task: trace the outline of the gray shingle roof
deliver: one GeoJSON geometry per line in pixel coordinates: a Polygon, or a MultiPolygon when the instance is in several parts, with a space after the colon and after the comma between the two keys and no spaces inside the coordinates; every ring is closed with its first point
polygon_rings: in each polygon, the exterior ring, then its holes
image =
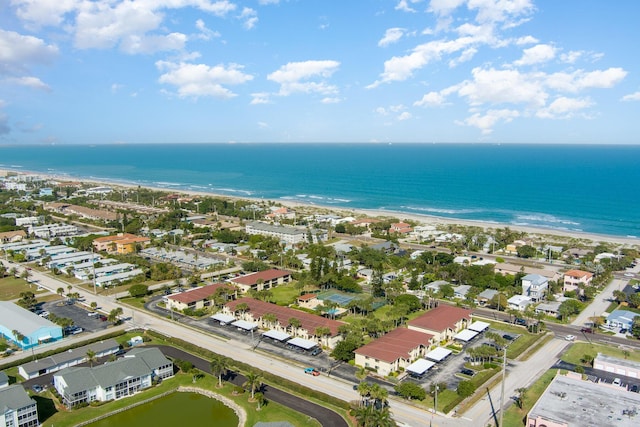
{"type": "Polygon", "coordinates": [[[16,410],[33,405],[35,402],[27,393],[22,386],[18,384],[15,384],[10,386],[0,389],[0,412],[4,413],[10,410],[16,410]]]}

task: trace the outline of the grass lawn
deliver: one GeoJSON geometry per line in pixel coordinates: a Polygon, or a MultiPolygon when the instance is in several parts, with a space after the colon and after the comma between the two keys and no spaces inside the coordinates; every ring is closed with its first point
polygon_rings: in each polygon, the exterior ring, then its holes
{"type": "Polygon", "coordinates": [[[217,380],[209,375],[203,375],[193,383],[193,374],[178,374],[174,378],[163,381],[160,385],[130,397],[107,403],[94,407],[88,407],[70,411],[53,404],[52,396],[49,391],[42,393],[42,397],[38,401],[38,410],[44,420],[42,426],[73,426],[79,423],[128,406],[178,387],[178,386],[195,387],[209,390],[233,400],[244,409],[247,415],[247,426],[252,426],[258,422],[286,421],[294,425],[317,426],[321,425],[317,421],[310,420],[308,416],[291,410],[274,402],[269,402],[258,411],[256,410],[257,404],[249,401],[251,395],[247,392],[235,397],[232,392],[234,387],[228,383],[224,383],[222,388],[217,388],[217,380]]]}
{"type": "Polygon", "coordinates": [[[16,278],[12,276],[8,276],[0,280],[0,300],[7,301],[18,299],[20,298],[20,292],[31,291],[36,294],[38,293],[36,289],[35,285],[31,285],[27,283],[24,279],[16,278]]]}
{"type": "Polygon", "coordinates": [[[490,324],[492,329],[495,329],[505,333],[520,335],[515,341],[511,342],[507,348],[507,357],[510,359],[515,359],[526,350],[534,345],[540,339],[545,336],[542,334],[530,334],[525,328],[503,322],[498,322],[488,321],[490,324]]]}
{"type": "Polygon", "coordinates": [[[272,302],[278,305],[285,306],[294,303],[300,294],[300,290],[295,287],[295,284],[291,283],[286,284],[277,286],[269,290],[272,294],[271,301],[272,302]]]}
{"type": "Polygon", "coordinates": [[[598,353],[602,353],[606,355],[622,359],[626,358],[633,361],[640,362],[640,352],[629,350],[629,354],[625,357],[624,350],[622,349],[612,347],[598,344],[592,344],[584,342],[576,342],[570,346],[570,347],[561,357],[561,359],[567,362],[579,365],[584,354],[589,354],[595,357],[598,353]]]}
{"type": "Polygon", "coordinates": [[[523,408],[521,410],[516,403],[512,405],[505,411],[503,422],[504,427],[520,427],[525,425],[524,419],[530,410],[556,375],[557,370],[550,370],[545,373],[527,390],[523,404],[523,408]]]}

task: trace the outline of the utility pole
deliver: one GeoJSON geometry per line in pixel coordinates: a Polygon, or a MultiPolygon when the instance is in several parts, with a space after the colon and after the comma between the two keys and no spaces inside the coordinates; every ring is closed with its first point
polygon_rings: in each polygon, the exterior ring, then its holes
{"type": "Polygon", "coordinates": [[[505,389],[506,364],[506,345],[503,349],[503,369],[502,376],[501,393],[500,412],[499,427],[503,426],[504,401],[505,389]]]}

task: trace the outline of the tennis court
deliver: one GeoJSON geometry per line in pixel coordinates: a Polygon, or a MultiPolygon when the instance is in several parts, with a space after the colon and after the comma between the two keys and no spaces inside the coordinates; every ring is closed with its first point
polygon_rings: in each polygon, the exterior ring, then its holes
{"type": "Polygon", "coordinates": [[[342,306],[346,305],[352,300],[356,298],[356,296],[347,295],[338,293],[334,291],[325,291],[318,294],[317,298],[321,300],[327,300],[332,301],[342,306]]]}

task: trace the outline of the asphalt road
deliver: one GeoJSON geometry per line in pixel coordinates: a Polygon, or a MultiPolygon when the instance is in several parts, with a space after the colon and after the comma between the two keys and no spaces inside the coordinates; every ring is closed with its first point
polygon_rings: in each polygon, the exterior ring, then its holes
{"type": "MultiPolygon", "coordinates": [[[[324,407],[303,399],[274,387],[263,384],[261,391],[268,400],[281,404],[318,420],[322,426],[331,427],[348,427],[348,423],[340,415],[333,411],[324,407]]],[[[204,372],[211,373],[210,362],[194,355],[173,347],[167,346],[157,346],[166,356],[191,362],[196,368],[204,372]]],[[[242,386],[247,379],[239,374],[233,374],[225,379],[236,385],[242,386]]]]}

